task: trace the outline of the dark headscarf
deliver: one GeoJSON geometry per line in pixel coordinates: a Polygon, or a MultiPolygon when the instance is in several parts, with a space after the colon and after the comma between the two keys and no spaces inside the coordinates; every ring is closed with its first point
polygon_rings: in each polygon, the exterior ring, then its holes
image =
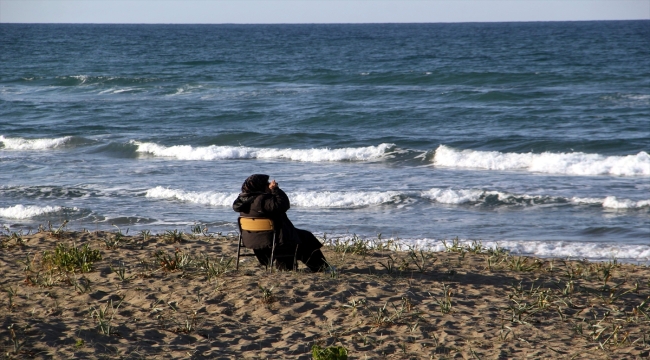
{"type": "Polygon", "coordinates": [[[269,176],[264,174],[253,174],[246,179],[243,184],[241,189],[242,193],[246,193],[265,192],[268,187],[269,176]]]}

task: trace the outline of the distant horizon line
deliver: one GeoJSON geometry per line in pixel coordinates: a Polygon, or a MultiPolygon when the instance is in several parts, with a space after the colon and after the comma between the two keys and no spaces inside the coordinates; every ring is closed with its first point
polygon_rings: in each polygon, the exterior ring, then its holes
{"type": "Polygon", "coordinates": [[[497,21],[450,21],[446,22],[442,21],[436,22],[360,22],[356,23],[352,22],[307,22],[303,23],[297,22],[276,23],[272,22],[266,23],[235,23],[237,22],[229,23],[168,23],[162,22],[158,23],[154,22],[83,22],[0,22],[0,25],[60,25],[398,25],[421,24],[467,24],[522,23],[550,23],[583,22],[620,22],[643,21],[650,21],[650,19],[644,18],[639,19],[603,19],[581,20],[519,20],[497,21]]]}

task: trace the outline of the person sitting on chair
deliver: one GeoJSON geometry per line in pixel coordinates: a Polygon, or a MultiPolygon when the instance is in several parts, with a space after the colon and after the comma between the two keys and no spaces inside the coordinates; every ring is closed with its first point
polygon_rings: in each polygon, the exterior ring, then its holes
{"type": "MultiPolygon", "coordinates": [[[[240,213],[241,217],[251,217],[268,218],[273,221],[276,234],[276,244],[274,256],[274,262],[278,268],[293,269],[294,255],[312,271],[317,272],[326,270],[330,267],[320,249],[323,245],[311,232],[295,228],[285,213],[290,209],[289,199],[285,192],[281,190],[275,180],[269,182],[269,175],[255,174],[248,177],[243,183],[240,194],[233,204],[233,210],[240,213]],[[283,257],[277,257],[277,254],[291,254],[291,258],[283,257]]],[[[259,262],[264,266],[268,266],[272,250],[272,243],[265,237],[248,236],[243,238],[243,245],[247,248],[252,249],[259,262]]]]}

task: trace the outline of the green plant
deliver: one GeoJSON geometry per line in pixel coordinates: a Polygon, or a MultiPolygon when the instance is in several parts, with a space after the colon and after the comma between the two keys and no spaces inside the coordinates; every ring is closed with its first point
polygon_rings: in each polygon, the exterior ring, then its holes
{"type": "Polygon", "coordinates": [[[113,329],[112,323],[111,323],[120,306],[122,302],[121,300],[115,307],[112,300],[109,300],[104,308],[100,306],[99,308],[91,307],[90,312],[91,318],[97,320],[98,324],[98,328],[102,334],[106,335],[110,335],[115,333],[113,329]]]}
{"type": "Polygon", "coordinates": [[[71,272],[79,271],[83,273],[88,272],[92,270],[93,262],[101,260],[101,253],[97,250],[92,250],[87,243],[81,247],[71,246],[73,247],[68,247],[62,243],[58,243],[53,253],[48,251],[44,252],[42,261],[44,265],[58,270],[62,272],[66,271],[71,272]]]}
{"type": "Polygon", "coordinates": [[[69,221],[65,220],[58,228],[54,229],[53,225],[49,222],[48,221],[48,226],[50,234],[50,236],[54,237],[56,239],[61,239],[63,236],[65,229],[66,228],[69,221]]]}
{"type": "Polygon", "coordinates": [[[476,254],[481,254],[485,252],[486,252],[486,248],[482,245],[482,242],[474,240],[473,240],[471,246],[470,244],[467,248],[468,251],[473,253],[476,254]]]}
{"type": "Polygon", "coordinates": [[[369,245],[371,245],[370,248],[377,251],[390,251],[391,249],[397,251],[401,250],[401,247],[399,243],[398,239],[391,239],[385,240],[387,241],[382,240],[382,235],[380,232],[377,236],[377,240],[372,242],[368,242],[369,245]]]}
{"type": "Polygon", "coordinates": [[[503,256],[508,254],[510,252],[509,251],[497,245],[493,248],[487,248],[485,252],[491,256],[503,256]]]}
{"type": "Polygon", "coordinates": [[[201,224],[196,223],[192,226],[191,231],[191,233],[196,236],[199,235],[206,236],[208,231],[207,227],[202,227],[201,224]]]}
{"type": "Polygon", "coordinates": [[[380,262],[380,265],[386,269],[388,274],[392,274],[394,272],[395,268],[395,259],[390,255],[388,255],[388,260],[387,258],[386,263],[380,262]]]}
{"type": "Polygon", "coordinates": [[[360,299],[353,299],[351,300],[347,303],[341,306],[344,308],[351,309],[351,314],[354,315],[356,314],[357,310],[361,308],[366,306],[366,300],[362,298],[360,299]]]}
{"type": "Polygon", "coordinates": [[[110,268],[118,277],[122,282],[126,282],[130,280],[133,276],[134,275],[128,276],[126,276],[126,268],[123,262],[120,262],[120,265],[117,267],[110,266],[110,268]]]}
{"type": "Polygon", "coordinates": [[[81,348],[85,345],[85,341],[82,339],[77,339],[75,343],[75,348],[77,349],[81,348]]]}
{"type": "Polygon", "coordinates": [[[524,324],[528,324],[526,321],[528,317],[534,314],[538,311],[534,306],[522,300],[514,299],[511,295],[510,300],[514,303],[509,305],[509,309],[511,310],[512,314],[511,321],[516,322],[514,321],[524,324]],[[527,314],[524,318],[524,314],[527,314]]]}
{"type": "Polygon", "coordinates": [[[347,239],[343,241],[338,238],[334,240],[330,239],[327,245],[333,248],[336,253],[342,254],[342,258],[344,258],[346,254],[350,253],[356,255],[367,255],[370,249],[369,246],[369,241],[363,239],[354,234],[351,239],[347,239]]]}
{"type": "Polygon", "coordinates": [[[318,345],[312,345],[312,356],[314,360],[348,360],[348,352],[346,348],[342,346],[334,346],[323,348],[318,345]]]}
{"type": "Polygon", "coordinates": [[[267,288],[263,287],[263,286],[258,284],[258,286],[262,294],[261,301],[262,303],[268,307],[270,307],[273,303],[277,301],[272,291],[274,287],[267,288]]]}
{"type": "Polygon", "coordinates": [[[452,238],[452,243],[448,244],[446,240],[443,239],[442,242],[446,252],[451,252],[462,253],[466,252],[466,251],[465,247],[461,245],[458,237],[457,237],[453,239],[452,238]]]}
{"type": "Polygon", "coordinates": [[[609,261],[606,263],[602,263],[597,266],[599,274],[599,279],[604,282],[605,286],[609,280],[613,277],[615,268],[617,268],[619,265],[616,259],[611,260],[613,261],[609,261]]]}
{"type": "Polygon", "coordinates": [[[390,314],[387,308],[387,301],[382,307],[376,306],[373,311],[371,308],[370,316],[372,321],[372,324],[378,327],[385,326],[389,326],[394,324],[397,314],[390,315],[390,314]]]}
{"type": "Polygon", "coordinates": [[[430,293],[428,294],[433,297],[434,301],[438,304],[441,313],[446,314],[450,313],[452,310],[452,303],[451,298],[453,294],[451,288],[443,283],[443,289],[442,287],[443,293],[442,298],[438,299],[430,293]]]}
{"type": "Polygon", "coordinates": [[[117,229],[117,231],[111,236],[107,237],[104,241],[105,245],[107,249],[115,249],[119,247],[121,242],[124,240],[124,235],[119,228],[115,225],[114,225],[117,229]]]}
{"type": "Polygon", "coordinates": [[[181,231],[175,229],[175,230],[171,231],[169,230],[165,231],[163,235],[163,239],[168,243],[179,243],[183,241],[184,239],[184,233],[181,231]]]}
{"type": "Polygon", "coordinates": [[[427,260],[432,259],[432,265],[438,259],[434,257],[430,253],[426,253],[422,250],[416,251],[415,249],[411,248],[408,253],[409,258],[411,259],[413,263],[418,269],[419,273],[425,273],[427,266],[427,260]]]}
{"type": "Polygon", "coordinates": [[[48,287],[52,287],[57,280],[59,279],[55,279],[52,269],[45,271],[39,271],[35,274],[31,273],[26,273],[25,283],[28,285],[33,286],[48,287]]]}
{"type": "Polygon", "coordinates": [[[20,341],[18,334],[16,332],[15,328],[15,324],[11,324],[8,328],[10,333],[10,336],[13,347],[14,354],[18,354],[25,345],[26,344],[26,340],[20,341]]]}
{"type": "Polygon", "coordinates": [[[178,332],[188,334],[196,330],[197,325],[198,321],[197,313],[193,312],[192,316],[187,318],[182,324],[175,329],[175,332],[178,332]]]}
{"type": "Polygon", "coordinates": [[[24,246],[25,242],[23,238],[24,235],[22,230],[21,230],[17,232],[11,231],[9,227],[5,225],[3,229],[6,233],[6,235],[1,235],[7,237],[7,239],[5,240],[0,239],[0,248],[2,247],[6,247],[11,240],[15,241],[15,245],[24,246]]]}
{"type": "Polygon", "coordinates": [[[87,277],[83,276],[79,279],[75,278],[77,277],[68,278],[69,283],[74,286],[75,290],[80,294],[84,294],[90,291],[91,289],[91,282],[87,277]]]}
{"type": "Polygon", "coordinates": [[[541,267],[541,262],[535,260],[531,263],[528,258],[520,256],[519,257],[513,258],[508,262],[508,266],[511,270],[524,272],[528,272],[533,271],[541,267]]]}
{"type": "Polygon", "coordinates": [[[151,233],[150,230],[143,230],[139,232],[142,237],[144,242],[149,241],[147,240],[151,237],[151,233]]]}
{"type": "Polygon", "coordinates": [[[222,256],[219,260],[212,259],[208,256],[204,256],[204,259],[198,264],[199,268],[205,272],[208,281],[212,280],[213,278],[218,277],[232,270],[234,266],[233,262],[233,258],[226,258],[222,256]]]}
{"type": "Polygon", "coordinates": [[[177,248],[176,248],[174,252],[173,256],[171,256],[162,250],[160,250],[154,254],[159,264],[163,270],[171,272],[178,270],[184,270],[192,264],[193,260],[191,256],[177,248]]]}
{"type": "Polygon", "coordinates": [[[14,296],[17,294],[17,289],[9,286],[5,288],[8,298],[8,305],[7,307],[10,311],[15,305],[13,301],[14,296]]]}

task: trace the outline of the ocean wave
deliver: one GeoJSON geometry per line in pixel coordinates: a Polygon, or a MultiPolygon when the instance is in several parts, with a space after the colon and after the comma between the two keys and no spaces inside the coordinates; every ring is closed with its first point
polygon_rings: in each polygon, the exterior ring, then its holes
{"type": "Polygon", "coordinates": [[[74,137],[68,136],[57,138],[42,138],[36,139],[14,138],[7,138],[1,135],[0,136],[0,143],[4,144],[4,149],[9,150],[48,150],[62,147],[71,142],[74,137]]]}
{"type": "MultiPolygon", "coordinates": [[[[51,213],[55,213],[67,209],[59,206],[45,206],[43,207],[31,205],[25,206],[20,204],[13,206],[4,208],[0,208],[0,217],[4,218],[17,219],[27,219],[51,213]]],[[[71,210],[75,211],[79,210],[76,208],[71,208],[71,210]]]]}
{"type": "Polygon", "coordinates": [[[177,189],[171,189],[160,186],[147,190],[144,197],[162,199],[177,200],[204,205],[217,206],[231,206],[238,195],[238,193],[215,192],[210,191],[204,192],[196,192],[177,189]]]}
{"type": "Polygon", "coordinates": [[[619,199],[613,196],[608,196],[604,198],[593,198],[567,197],[543,195],[513,194],[506,192],[476,189],[433,188],[421,193],[421,197],[443,204],[458,205],[499,206],[524,206],[549,205],[561,205],[566,204],[579,205],[600,206],[607,209],[638,209],[650,207],[650,200],[639,200],[619,199]]]}
{"type": "Polygon", "coordinates": [[[0,196],[19,198],[36,199],[62,199],[85,198],[97,195],[99,191],[80,187],[43,186],[0,186],[0,196]]]}
{"type": "Polygon", "coordinates": [[[149,154],[159,157],[166,157],[181,160],[213,160],[236,159],[285,159],[294,161],[313,162],[342,161],[364,161],[380,159],[384,157],[393,149],[395,145],[385,143],[375,146],[352,148],[340,148],[336,149],[322,148],[304,149],[254,148],[250,147],[218,146],[214,145],[203,147],[195,147],[188,145],[180,145],[168,147],[152,143],[131,141],[137,148],[136,152],[149,154]]]}
{"type": "Polygon", "coordinates": [[[642,151],[635,155],[619,156],[605,156],[597,154],[589,154],[577,152],[569,153],[551,153],[547,152],[538,154],[530,153],[505,153],[493,151],[459,150],[441,144],[435,151],[433,161],[434,165],[455,168],[469,168],[491,170],[522,170],[532,172],[556,174],[591,176],[596,175],[633,176],[650,176],[650,155],[642,151]]]}
{"type": "Polygon", "coordinates": [[[394,191],[389,191],[383,192],[375,191],[361,192],[363,191],[343,192],[336,192],[325,191],[321,192],[298,192],[288,194],[293,204],[300,207],[335,208],[354,208],[391,203],[395,203],[400,202],[400,197],[404,194],[394,191]]]}
{"type": "Polygon", "coordinates": [[[637,209],[641,208],[650,207],[650,200],[645,200],[637,201],[625,199],[618,199],[613,196],[607,196],[603,201],[602,205],[604,208],[619,209],[637,209]]]}
{"type": "MultiPolygon", "coordinates": [[[[618,244],[614,244],[579,242],[533,241],[520,241],[510,240],[508,241],[482,241],[481,244],[488,248],[494,248],[498,247],[508,250],[513,254],[552,258],[574,258],[579,259],[602,260],[620,259],[630,261],[646,261],[650,260],[650,246],[646,245],[618,244]]],[[[438,251],[445,251],[445,246],[441,240],[427,239],[399,239],[405,251],[409,246],[438,251]]],[[[459,243],[464,246],[468,246],[472,245],[472,241],[468,240],[459,240],[459,243]]]]}
{"type": "Polygon", "coordinates": [[[104,85],[126,85],[139,84],[157,81],[157,78],[126,77],[118,76],[101,76],[79,75],[73,75],[69,76],[59,76],[55,77],[53,85],[58,86],[68,86],[91,85],[95,85],[99,84],[104,85]]]}
{"type": "MultiPolygon", "coordinates": [[[[625,199],[618,199],[612,196],[601,198],[586,198],[520,194],[513,194],[505,192],[475,189],[432,188],[423,192],[379,191],[301,191],[288,193],[292,206],[304,208],[342,208],[351,209],[378,205],[391,204],[398,205],[419,199],[426,199],[440,204],[457,205],[468,205],[492,207],[511,206],[577,205],[600,206],[604,208],[623,209],[637,209],[650,207],[650,200],[637,201],[625,199]]],[[[198,192],[179,189],[172,189],[158,186],[145,191],[145,197],[159,199],[176,200],[203,205],[230,207],[239,193],[220,192],[212,191],[198,192]]]]}
{"type": "MultiPolygon", "coordinates": [[[[455,240],[428,238],[384,238],[380,241],[372,238],[361,238],[370,246],[385,245],[390,242],[390,250],[407,251],[411,249],[419,249],[438,252],[446,252],[446,247],[455,242],[462,247],[471,247],[479,245],[486,249],[503,249],[514,255],[533,256],[543,258],[560,258],[587,259],[593,261],[604,261],[616,259],[628,262],[650,261],[650,245],[624,244],[610,244],[594,242],[543,241],[513,240],[486,241],[480,240],[459,239],[455,240]]],[[[327,233],[327,239],[331,241],[349,241],[359,239],[356,235],[327,233]]]]}
{"type": "MultiPolygon", "coordinates": [[[[355,208],[388,203],[399,202],[401,193],[393,191],[381,192],[376,191],[364,192],[337,192],[323,191],[321,192],[295,192],[287,194],[291,200],[291,206],[307,208],[355,208]]],[[[177,200],[204,205],[217,206],[231,206],[239,193],[215,192],[211,191],[203,192],[199,192],[187,191],[179,189],[171,189],[158,186],[146,191],[145,196],[151,198],[177,200]]]]}
{"type": "Polygon", "coordinates": [[[448,204],[468,204],[493,206],[506,205],[533,205],[556,204],[561,204],[570,202],[567,198],[541,195],[520,195],[503,192],[474,189],[433,188],[427,191],[422,192],[421,196],[439,203],[448,204]]]}

